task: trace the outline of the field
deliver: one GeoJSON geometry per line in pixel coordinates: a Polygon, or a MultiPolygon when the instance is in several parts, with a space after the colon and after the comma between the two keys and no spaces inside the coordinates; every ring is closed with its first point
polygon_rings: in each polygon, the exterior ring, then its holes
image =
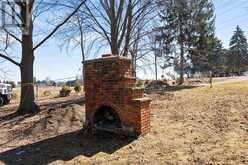
{"type": "MultiPolygon", "coordinates": [[[[59,92],[61,89],[61,87],[45,86],[43,87],[38,87],[38,90],[35,86],[35,94],[36,100],[43,100],[57,97],[59,96],[59,92]]],[[[14,96],[12,100],[12,103],[18,103],[20,100],[20,87],[16,88],[14,88],[13,91],[13,96],[14,96]]],[[[71,91],[72,89],[72,94],[76,94],[75,93],[72,86],[71,91]]],[[[83,94],[81,93],[80,93],[78,94],[83,94]]]]}
{"type": "Polygon", "coordinates": [[[152,165],[161,164],[188,164],[192,165],[205,164],[248,164],[248,81],[231,83],[217,84],[211,89],[208,87],[201,87],[189,89],[182,89],[168,92],[164,95],[149,95],[153,99],[152,106],[152,129],[150,134],[144,137],[137,139],[133,139],[121,136],[114,136],[109,134],[93,135],[88,134],[82,127],[84,120],[84,107],[76,105],[72,105],[68,107],[61,107],[60,109],[43,111],[34,116],[27,116],[23,118],[8,118],[2,117],[10,112],[1,112],[0,115],[0,164],[16,165],[21,164],[53,164],[57,165],[66,164],[107,164],[143,164],[148,164],[152,165]]]}

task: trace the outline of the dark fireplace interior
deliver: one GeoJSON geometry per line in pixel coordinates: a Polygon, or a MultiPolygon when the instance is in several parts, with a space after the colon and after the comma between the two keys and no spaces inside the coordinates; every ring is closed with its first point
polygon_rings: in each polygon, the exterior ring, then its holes
{"type": "Polygon", "coordinates": [[[105,107],[101,107],[95,114],[94,119],[94,125],[96,129],[104,131],[114,131],[112,130],[118,131],[121,127],[121,121],[118,114],[110,107],[104,106],[105,107]]]}

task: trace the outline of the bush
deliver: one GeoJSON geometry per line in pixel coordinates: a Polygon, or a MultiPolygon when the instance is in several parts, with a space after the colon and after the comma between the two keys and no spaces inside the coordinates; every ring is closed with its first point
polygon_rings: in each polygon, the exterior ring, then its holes
{"type": "Polygon", "coordinates": [[[69,86],[63,86],[61,90],[60,91],[60,97],[65,97],[70,96],[71,90],[69,86]]]}
{"type": "Polygon", "coordinates": [[[52,95],[51,91],[44,91],[43,94],[43,96],[47,97],[52,95]]]}
{"type": "Polygon", "coordinates": [[[78,82],[76,85],[75,83],[74,89],[76,93],[82,92],[81,91],[82,89],[80,84],[78,82]]]}

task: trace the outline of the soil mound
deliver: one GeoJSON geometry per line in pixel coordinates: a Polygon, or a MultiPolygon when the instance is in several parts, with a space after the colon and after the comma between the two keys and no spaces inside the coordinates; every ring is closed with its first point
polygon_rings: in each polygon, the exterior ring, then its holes
{"type": "Polygon", "coordinates": [[[79,105],[70,105],[70,106],[63,108],[54,109],[50,109],[31,127],[25,133],[29,136],[40,136],[46,134],[46,136],[58,135],[63,133],[70,132],[77,130],[83,127],[83,124],[85,120],[85,116],[84,107],[79,105]]]}

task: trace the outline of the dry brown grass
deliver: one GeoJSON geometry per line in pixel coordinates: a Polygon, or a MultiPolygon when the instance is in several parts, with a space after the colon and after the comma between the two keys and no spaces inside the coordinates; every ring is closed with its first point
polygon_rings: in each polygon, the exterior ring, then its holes
{"type": "MultiPolygon", "coordinates": [[[[44,99],[53,98],[59,95],[59,90],[60,92],[61,87],[39,87],[38,90],[38,99],[44,99]],[[50,95],[48,95],[44,94],[48,91],[50,92],[50,95]]],[[[19,88],[14,88],[13,90],[14,96],[15,94],[15,98],[13,98],[12,102],[18,102],[20,99],[20,88],[18,87],[19,88]]],[[[35,96],[37,96],[37,93],[36,95],[37,91],[35,86],[35,96]]]]}
{"type": "MultiPolygon", "coordinates": [[[[245,81],[237,83],[216,85],[211,89],[206,87],[182,90],[169,93],[165,95],[152,95],[152,130],[149,135],[140,138],[122,146],[118,146],[120,142],[115,139],[113,141],[103,138],[91,137],[89,138],[82,135],[73,136],[69,139],[68,134],[64,137],[55,138],[46,142],[47,137],[40,137],[41,144],[34,145],[27,154],[27,161],[31,154],[32,160],[36,157],[36,161],[44,159],[51,159],[45,163],[49,163],[58,165],[65,164],[147,164],[151,165],[164,164],[181,164],[185,165],[204,164],[248,164],[248,81],[245,81]],[[35,149],[43,146],[44,155],[35,149]],[[105,151],[112,149],[117,146],[119,148],[110,153],[105,151]],[[58,158],[49,158],[56,153],[58,158]],[[93,153],[95,154],[89,156],[87,153],[93,153]],[[51,144],[56,143],[56,145],[51,144]]],[[[28,139],[18,140],[18,144],[26,144],[28,139]]],[[[8,144],[8,146],[0,145],[0,149],[4,150],[12,144],[8,144]]],[[[0,153],[0,163],[2,161],[0,153]]],[[[34,119],[34,117],[28,120],[34,119]]]]}
{"type": "Polygon", "coordinates": [[[107,161],[113,164],[209,164],[248,164],[248,81],[239,83],[218,85],[211,89],[207,87],[179,91],[163,96],[153,95],[152,112],[152,131],[149,135],[138,140],[122,148],[118,151],[110,155],[104,153],[100,153],[89,159],[83,156],[79,156],[68,162],[59,161],[53,164],[59,164],[63,163],[67,164],[96,162],[103,164],[107,161]]]}
{"type": "MultiPolygon", "coordinates": [[[[39,87],[38,90],[38,100],[43,100],[57,97],[58,95],[59,97],[59,92],[61,89],[61,87],[56,87],[50,86],[52,87],[47,86],[49,87],[39,87]]],[[[13,94],[14,96],[12,100],[12,103],[18,103],[20,100],[20,88],[14,88],[13,90],[13,94]]],[[[35,86],[35,96],[37,99],[37,89],[35,86]]],[[[72,93],[73,94],[75,94],[75,92],[73,88],[74,87],[71,87],[72,93]]],[[[78,94],[83,94],[82,92],[78,94]]]]}

